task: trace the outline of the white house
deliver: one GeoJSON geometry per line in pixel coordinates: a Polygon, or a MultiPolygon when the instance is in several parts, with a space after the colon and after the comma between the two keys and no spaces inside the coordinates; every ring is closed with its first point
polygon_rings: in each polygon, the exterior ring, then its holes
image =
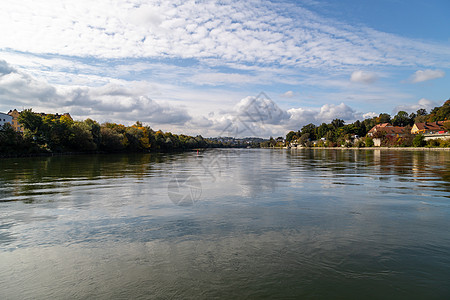
{"type": "Polygon", "coordinates": [[[0,113],[0,126],[2,126],[6,123],[7,123],[11,124],[12,120],[12,116],[9,115],[4,113],[0,113]]]}

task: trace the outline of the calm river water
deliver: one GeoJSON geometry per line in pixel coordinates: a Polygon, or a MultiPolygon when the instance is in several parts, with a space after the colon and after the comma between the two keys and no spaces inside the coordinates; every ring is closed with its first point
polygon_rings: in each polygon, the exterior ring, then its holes
{"type": "Polygon", "coordinates": [[[127,299],[180,298],[203,299],[219,298],[252,299],[257,298],[370,299],[403,298],[450,299],[450,152],[440,151],[334,150],[250,150],[215,150],[177,154],[109,155],[0,159],[0,299],[127,299]]]}

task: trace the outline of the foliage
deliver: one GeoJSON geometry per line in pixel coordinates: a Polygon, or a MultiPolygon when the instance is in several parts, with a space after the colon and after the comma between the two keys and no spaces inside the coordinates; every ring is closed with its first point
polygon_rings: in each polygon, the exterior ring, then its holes
{"type": "MultiPolygon", "coordinates": [[[[24,133],[16,132],[9,123],[0,130],[0,153],[60,152],[66,152],[70,151],[83,152],[99,151],[106,152],[126,151],[131,152],[180,150],[213,147],[231,147],[220,142],[206,139],[201,136],[176,135],[169,132],[155,131],[139,122],[131,126],[113,123],[100,124],[92,119],[87,119],[83,121],[75,121],[65,116],[36,114],[30,109],[25,109],[18,118],[24,129],[24,133]]],[[[233,146],[238,147],[249,146],[243,144],[233,146]]],[[[269,141],[272,146],[274,141],[269,141]]]]}
{"type": "Polygon", "coordinates": [[[440,147],[446,148],[450,148],[450,139],[441,139],[440,142],[440,147]]]}
{"type": "Polygon", "coordinates": [[[286,136],[286,142],[289,143],[298,139],[300,134],[298,132],[290,131],[286,136]]]}
{"type": "Polygon", "coordinates": [[[433,139],[428,141],[427,140],[427,145],[425,146],[429,147],[433,147],[431,148],[438,147],[440,146],[440,139],[433,139]]]}
{"type": "Polygon", "coordinates": [[[415,147],[421,147],[425,146],[426,142],[424,139],[424,136],[421,134],[417,134],[414,138],[412,142],[412,145],[415,147]]]}
{"type": "Polygon", "coordinates": [[[360,148],[365,147],[365,143],[363,139],[359,139],[355,142],[354,146],[360,148]]]}
{"type": "Polygon", "coordinates": [[[310,124],[303,126],[300,133],[300,138],[307,134],[308,136],[306,137],[310,140],[315,140],[316,138],[317,126],[311,123],[310,124]]]}
{"type": "Polygon", "coordinates": [[[444,122],[443,126],[449,133],[450,131],[450,121],[446,121],[448,122],[444,122]]]}
{"type": "Polygon", "coordinates": [[[307,144],[310,140],[310,133],[304,133],[300,138],[298,141],[299,144],[303,146],[308,146],[307,144]]]}
{"type": "Polygon", "coordinates": [[[110,127],[102,126],[100,129],[101,141],[100,145],[100,149],[103,151],[108,151],[112,152],[119,151],[123,150],[125,147],[124,138],[125,138],[123,134],[118,132],[110,127]]]}
{"type": "MultiPolygon", "coordinates": [[[[444,123],[445,130],[450,131],[450,98],[441,107],[436,107],[428,114],[426,110],[422,108],[409,114],[405,111],[400,111],[393,117],[386,113],[381,113],[377,116],[366,119],[362,121],[358,120],[350,124],[346,124],[342,119],[335,119],[328,123],[323,123],[317,126],[312,123],[304,126],[298,132],[290,131],[286,136],[286,141],[292,141],[299,137],[301,138],[304,134],[309,134],[308,138],[311,142],[316,140],[315,145],[319,147],[322,145],[328,146],[337,144],[347,146],[351,145],[348,141],[353,140],[355,136],[364,137],[375,125],[387,123],[397,126],[406,127],[405,131],[409,132],[412,127],[415,123],[442,121],[449,120],[449,122],[444,123]],[[320,138],[325,138],[327,142],[320,142],[320,138]]],[[[386,133],[378,131],[374,134],[372,138],[379,138],[381,141],[381,145],[392,147],[407,147],[415,144],[426,145],[422,142],[418,141],[414,142],[415,136],[407,134],[400,137],[396,136],[386,136],[386,133]]],[[[373,147],[373,139],[367,137],[365,141],[355,142],[353,146],[360,147],[364,146],[369,147],[373,147]]],[[[306,144],[303,138],[301,143],[306,144]]]]}
{"type": "Polygon", "coordinates": [[[334,119],[331,123],[332,126],[336,129],[337,129],[344,126],[345,123],[344,120],[338,119],[334,119]]]}
{"type": "Polygon", "coordinates": [[[449,99],[440,107],[435,107],[431,112],[428,118],[428,122],[442,121],[446,120],[450,120],[450,99],[449,99]]]}
{"type": "Polygon", "coordinates": [[[74,122],[70,128],[70,133],[71,131],[69,142],[70,148],[79,151],[92,151],[97,150],[98,145],[94,141],[94,139],[92,131],[92,127],[86,122],[74,122]]]}
{"type": "MultiPolygon", "coordinates": [[[[21,133],[15,131],[11,124],[7,123],[0,127],[0,153],[9,154],[13,154],[19,152],[23,152],[27,147],[27,141],[23,137],[21,133]]],[[[37,149],[29,148],[30,152],[37,149]]]]}
{"type": "Polygon", "coordinates": [[[397,126],[402,126],[412,125],[414,124],[415,114],[411,115],[411,118],[406,111],[399,111],[396,116],[392,119],[392,125],[397,126]]]}
{"type": "Polygon", "coordinates": [[[32,133],[34,133],[38,132],[42,125],[42,120],[41,116],[36,114],[32,112],[32,109],[26,109],[19,115],[18,120],[18,122],[22,124],[23,128],[24,128],[32,133]]]}
{"type": "Polygon", "coordinates": [[[373,138],[369,137],[366,137],[365,142],[365,146],[368,147],[373,147],[374,145],[374,143],[373,138]]]}

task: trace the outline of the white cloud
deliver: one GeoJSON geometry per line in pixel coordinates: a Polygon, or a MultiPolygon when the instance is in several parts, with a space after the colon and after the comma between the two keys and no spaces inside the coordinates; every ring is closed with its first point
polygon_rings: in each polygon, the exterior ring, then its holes
{"type": "Polygon", "coordinates": [[[357,82],[361,83],[370,84],[375,82],[378,80],[378,76],[374,73],[366,71],[357,70],[352,73],[351,76],[350,80],[353,82],[357,82]]]}
{"type": "Polygon", "coordinates": [[[270,99],[264,94],[261,94],[257,97],[247,97],[241,100],[235,107],[235,111],[237,116],[244,121],[257,123],[268,124],[276,125],[281,123],[289,118],[287,112],[281,109],[275,102],[270,99]]]}
{"type": "MultiPolygon", "coordinates": [[[[199,101],[199,92],[189,95],[182,91],[172,95],[176,99],[194,97],[195,101],[184,107],[182,102],[173,102],[169,104],[161,100],[155,101],[149,95],[154,89],[144,82],[137,82],[123,86],[120,81],[92,87],[82,86],[60,86],[52,85],[42,80],[38,80],[22,71],[14,68],[4,61],[0,61],[0,94],[5,99],[14,99],[14,107],[7,101],[2,101],[0,109],[7,111],[15,107],[19,109],[31,107],[36,111],[55,113],[69,112],[77,119],[93,118],[101,122],[109,121],[130,124],[138,120],[148,124],[155,128],[196,135],[201,134],[208,136],[226,135],[231,136],[261,136],[265,137],[282,135],[291,130],[297,130],[309,123],[319,124],[323,122],[329,122],[336,118],[343,119],[348,122],[353,121],[361,115],[345,103],[335,104],[325,104],[320,107],[283,109],[263,93],[256,97],[244,97],[232,107],[227,107],[224,102],[224,111],[217,110],[217,105],[209,107],[208,94],[204,94],[205,100],[199,101]],[[205,106],[200,102],[205,101],[205,106]]],[[[427,99],[420,99],[419,104],[423,106],[432,104],[427,99]]],[[[170,90],[173,86],[164,88],[170,90]]]]}
{"type": "Polygon", "coordinates": [[[202,123],[211,128],[210,135],[233,136],[241,137],[246,136],[262,136],[266,137],[283,135],[290,130],[298,130],[303,126],[310,123],[318,125],[324,122],[328,123],[337,118],[342,119],[348,122],[356,120],[360,115],[355,110],[343,103],[338,105],[330,104],[323,105],[319,108],[292,108],[284,110],[277,106],[277,104],[269,99],[263,96],[259,97],[245,97],[236,104],[234,110],[226,112],[217,116],[213,113],[209,118],[205,118],[200,122],[196,121],[196,125],[202,123]]]}
{"type": "Polygon", "coordinates": [[[365,113],[361,116],[363,116],[363,119],[367,119],[375,117],[376,117],[380,114],[378,114],[374,112],[367,112],[369,113],[365,113]]]}
{"type": "MultiPolygon", "coordinates": [[[[6,28],[15,34],[0,34],[1,55],[26,77],[7,76],[9,87],[1,101],[0,107],[30,103],[43,109],[55,109],[66,95],[82,90],[77,99],[94,105],[93,109],[76,106],[69,107],[83,115],[94,112],[95,107],[119,107],[127,111],[140,105],[152,107],[157,104],[171,112],[185,113],[181,120],[193,119],[184,123],[194,125],[194,119],[203,125],[201,116],[222,108],[230,111],[235,100],[243,98],[256,90],[279,93],[281,87],[287,92],[279,97],[300,99],[300,95],[292,92],[301,89],[302,102],[319,108],[326,102],[344,101],[351,106],[357,102],[359,108],[370,105],[371,112],[393,108],[392,103],[401,103],[412,96],[410,91],[400,91],[398,85],[384,81],[372,85],[378,78],[393,76],[396,67],[409,68],[445,68],[450,66],[450,50],[447,44],[427,43],[348,24],[321,16],[305,8],[302,2],[251,0],[247,1],[116,0],[81,1],[58,0],[40,1],[24,0],[19,2],[7,1],[0,11],[0,28],[6,28]],[[131,95],[109,95],[108,87],[121,87],[131,95]],[[26,85],[21,96],[13,85],[26,85]],[[50,101],[37,101],[36,92],[50,101]],[[39,79],[27,82],[26,76],[39,79]]],[[[296,112],[292,119],[318,121],[318,109],[300,109],[291,104],[296,112]]],[[[113,114],[107,116],[98,111],[97,118],[122,118],[113,114]]],[[[0,73],[9,72],[0,65],[0,73]]]]}
{"type": "Polygon", "coordinates": [[[343,103],[338,104],[340,105],[328,104],[326,104],[321,107],[319,113],[316,118],[321,122],[319,123],[325,122],[327,123],[332,121],[332,120],[337,118],[345,120],[353,120],[355,117],[355,110],[343,103]]]}
{"type": "Polygon", "coordinates": [[[6,111],[16,106],[18,109],[31,107],[36,111],[45,111],[50,113],[61,112],[69,112],[77,118],[83,119],[91,117],[99,121],[132,122],[138,120],[152,124],[168,124],[181,125],[192,119],[185,109],[157,102],[144,95],[140,94],[140,90],[133,90],[126,87],[113,84],[109,84],[98,87],[55,87],[43,81],[38,80],[27,74],[10,67],[6,62],[0,61],[0,70],[7,70],[0,78],[0,97],[11,100],[2,101],[1,108],[6,111]]]}
{"type": "Polygon", "coordinates": [[[280,96],[287,98],[292,98],[294,96],[294,92],[292,91],[288,91],[284,93],[280,96]]]}
{"type": "Polygon", "coordinates": [[[195,84],[202,85],[211,85],[216,86],[214,85],[233,84],[238,84],[255,83],[260,82],[261,78],[258,76],[247,75],[234,73],[221,73],[201,72],[203,73],[196,74],[192,76],[188,77],[188,80],[195,84]]]}
{"type": "Polygon", "coordinates": [[[288,123],[291,128],[291,130],[299,129],[304,125],[311,123],[317,123],[317,116],[319,111],[318,109],[306,108],[292,108],[287,111],[290,116],[289,121],[288,123]]]}
{"type": "Polygon", "coordinates": [[[420,109],[426,109],[428,113],[429,113],[432,108],[442,105],[442,104],[435,101],[431,101],[431,100],[425,98],[421,98],[417,103],[413,104],[406,104],[398,105],[393,111],[393,115],[397,114],[399,112],[397,111],[415,112],[420,109]]]}
{"type": "Polygon", "coordinates": [[[331,66],[418,65],[430,66],[450,61],[448,47],[439,45],[427,44],[393,35],[379,32],[366,28],[354,27],[321,17],[300,6],[262,0],[214,2],[140,0],[118,1],[113,0],[83,1],[56,0],[42,1],[25,0],[18,2],[11,1],[4,4],[0,13],[0,28],[7,28],[15,34],[4,34],[0,36],[0,43],[3,47],[17,51],[35,53],[47,53],[80,57],[125,58],[134,57],[198,59],[203,62],[208,60],[256,64],[277,63],[281,65],[326,68],[331,66]]]}
{"type": "Polygon", "coordinates": [[[5,61],[0,60],[0,76],[3,76],[11,73],[15,71],[16,70],[12,67],[5,61]]]}
{"type": "Polygon", "coordinates": [[[425,70],[419,70],[414,73],[411,77],[410,80],[412,83],[416,83],[435,79],[444,77],[445,76],[445,72],[441,70],[435,70],[427,69],[425,70]]]}
{"type": "Polygon", "coordinates": [[[289,120],[287,123],[287,129],[292,130],[297,128],[298,129],[307,124],[312,123],[316,125],[320,125],[322,123],[328,123],[335,119],[342,119],[347,122],[351,122],[359,118],[361,116],[354,109],[343,103],[337,105],[333,104],[326,104],[318,108],[292,108],[287,111],[290,116],[289,120]]]}

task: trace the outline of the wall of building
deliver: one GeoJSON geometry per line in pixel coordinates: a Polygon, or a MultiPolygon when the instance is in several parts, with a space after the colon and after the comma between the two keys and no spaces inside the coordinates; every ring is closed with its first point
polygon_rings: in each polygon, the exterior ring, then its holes
{"type": "Polygon", "coordinates": [[[0,126],[2,126],[6,123],[7,123],[11,124],[12,120],[12,116],[9,115],[4,113],[0,113],[0,126]]]}
{"type": "Polygon", "coordinates": [[[424,140],[426,141],[436,139],[450,139],[450,133],[445,133],[443,134],[424,134],[424,140]]]}
{"type": "Polygon", "coordinates": [[[375,148],[376,147],[380,147],[381,145],[381,139],[379,138],[374,138],[373,140],[375,148]]]}

